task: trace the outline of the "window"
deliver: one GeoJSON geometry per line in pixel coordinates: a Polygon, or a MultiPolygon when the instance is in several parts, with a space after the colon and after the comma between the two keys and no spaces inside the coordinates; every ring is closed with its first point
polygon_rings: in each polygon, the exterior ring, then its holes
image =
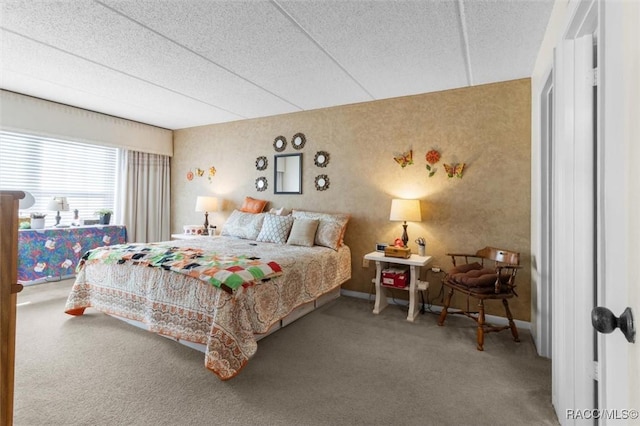
{"type": "Polygon", "coordinates": [[[73,219],[74,210],[78,210],[80,219],[94,219],[96,210],[105,209],[114,209],[116,196],[116,177],[118,149],[36,136],[0,131],[0,190],[18,190],[30,192],[35,198],[35,205],[27,210],[21,211],[22,216],[34,212],[47,213],[45,226],[54,226],[56,213],[47,210],[48,202],[55,197],[67,197],[70,212],[59,212],[62,218],[61,224],[69,225],[73,219]]]}

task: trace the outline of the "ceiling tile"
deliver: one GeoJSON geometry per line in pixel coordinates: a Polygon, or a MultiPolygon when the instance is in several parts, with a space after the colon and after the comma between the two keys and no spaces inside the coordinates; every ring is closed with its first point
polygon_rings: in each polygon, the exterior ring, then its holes
{"type": "Polygon", "coordinates": [[[345,69],[377,99],[442,90],[466,85],[466,71],[455,2],[385,1],[352,1],[310,2],[282,1],[282,5],[345,69]]]}
{"type": "Polygon", "coordinates": [[[162,2],[159,7],[156,3],[120,1],[105,1],[105,3],[182,45],[233,72],[242,78],[302,109],[310,109],[368,100],[372,99],[329,58],[295,25],[288,19],[270,2],[263,1],[249,2],[192,2],[187,9],[180,2],[162,2]]]}
{"type": "Polygon", "coordinates": [[[469,54],[474,85],[531,77],[538,50],[545,32],[554,0],[524,1],[502,0],[464,0],[464,6],[469,42],[469,54]]]}

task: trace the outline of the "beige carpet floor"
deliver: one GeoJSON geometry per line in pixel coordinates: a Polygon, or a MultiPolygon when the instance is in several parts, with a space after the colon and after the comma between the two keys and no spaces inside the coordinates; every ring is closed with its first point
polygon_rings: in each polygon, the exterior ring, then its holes
{"type": "Polygon", "coordinates": [[[514,343],[507,332],[488,335],[483,353],[475,350],[475,328],[470,320],[460,317],[449,318],[445,327],[437,327],[435,314],[423,313],[415,324],[406,322],[406,308],[392,305],[379,315],[373,315],[370,301],[343,296],[259,342],[258,352],[238,377],[224,383],[204,367],[202,353],[90,309],[82,317],[70,317],[62,312],[71,281],[27,287],[19,296],[16,371],[14,425],[422,425],[558,425],[551,402],[551,361],[537,356],[528,331],[521,330],[522,343],[514,343]]]}

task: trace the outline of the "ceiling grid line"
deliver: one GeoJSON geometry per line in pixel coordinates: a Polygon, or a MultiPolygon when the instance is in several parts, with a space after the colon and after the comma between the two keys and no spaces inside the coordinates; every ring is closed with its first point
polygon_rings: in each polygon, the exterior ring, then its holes
{"type": "MultiPolygon", "coordinates": [[[[214,65],[219,68],[259,89],[264,91],[301,111],[303,110],[303,108],[275,93],[255,82],[214,61],[209,58],[178,42],[153,29],[116,9],[109,6],[98,0],[94,0],[94,2],[121,16],[126,19],[166,40],[171,43],[200,58],[214,65]]],[[[235,115],[240,115],[232,112],[227,111],[235,115]]]]}
{"type": "Polygon", "coordinates": [[[326,49],[308,32],[304,28],[293,16],[292,14],[287,11],[275,0],[269,0],[280,13],[297,27],[299,28],[303,35],[309,39],[314,44],[337,66],[359,87],[367,94],[371,100],[376,100],[375,96],[368,90],[326,49]]]}
{"type": "Polygon", "coordinates": [[[464,53],[464,57],[466,66],[466,73],[468,82],[468,86],[473,86],[473,76],[471,66],[470,49],[468,32],[466,22],[466,18],[464,4],[464,0],[458,0],[457,2],[460,27],[462,43],[462,49],[464,53]]]}
{"type": "Polygon", "coordinates": [[[61,48],[33,38],[10,29],[0,26],[0,30],[10,33],[46,47],[87,62],[139,81],[167,91],[190,99],[203,104],[213,107],[242,119],[246,119],[247,117],[197,98],[156,83],[107,65],[82,56],[61,48]]]}

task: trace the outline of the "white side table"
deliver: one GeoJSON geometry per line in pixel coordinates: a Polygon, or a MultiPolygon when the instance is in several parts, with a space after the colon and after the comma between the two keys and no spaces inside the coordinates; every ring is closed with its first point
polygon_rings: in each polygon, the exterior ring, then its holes
{"type": "MultiPolygon", "coordinates": [[[[432,256],[419,256],[413,253],[410,258],[405,259],[385,256],[383,252],[370,252],[363,257],[367,260],[375,261],[376,267],[376,276],[375,280],[376,298],[373,313],[378,315],[388,305],[387,298],[387,286],[382,285],[382,270],[389,267],[389,264],[408,265],[410,269],[410,284],[403,289],[409,291],[409,308],[407,320],[413,322],[419,313],[418,304],[418,297],[417,297],[420,272],[422,267],[427,266],[432,260],[432,256]]],[[[428,283],[424,281],[420,281],[420,286],[422,290],[428,288],[428,283]]]]}

